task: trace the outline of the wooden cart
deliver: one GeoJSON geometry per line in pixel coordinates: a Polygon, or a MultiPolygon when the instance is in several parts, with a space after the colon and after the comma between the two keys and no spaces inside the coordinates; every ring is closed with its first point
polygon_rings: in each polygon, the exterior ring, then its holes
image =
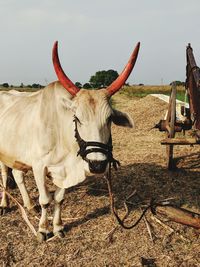
{"type": "Polygon", "coordinates": [[[175,162],[173,158],[173,153],[174,145],[191,145],[200,144],[200,69],[196,64],[195,59],[193,53],[193,49],[189,43],[186,49],[186,58],[187,62],[186,69],[186,77],[185,88],[189,104],[189,108],[185,106],[186,105],[181,106],[181,119],[176,116],[177,107],[176,106],[176,86],[174,83],[172,86],[169,102],[167,114],[165,119],[160,121],[156,126],[160,131],[166,131],[166,138],[160,142],[162,145],[166,145],[167,157],[167,169],[171,170],[175,169],[175,162]],[[184,135],[185,131],[190,130],[191,128],[193,132],[193,136],[190,138],[185,138],[184,135]],[[175,138],[175,134],[178,132],[183,132],[183,137],[179,138],[175,138]]]}

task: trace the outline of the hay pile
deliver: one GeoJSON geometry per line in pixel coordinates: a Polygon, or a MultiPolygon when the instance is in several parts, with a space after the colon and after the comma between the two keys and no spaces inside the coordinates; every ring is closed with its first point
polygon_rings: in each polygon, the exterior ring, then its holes
{"type": "MultiPolygon", "coordinates": [[[[143,266],[168,266],[199,266],[200,252],[199,233],[193,229],[166,221],[166,228],[157,223],[149,212],[147,218],[151,224],[154,243],[150,238],[144,220],[135,228],[129,231],[118,228],[114,234],[112,242],[106,238],[115,225],[110,213],[107,188],[104,180],[93,178],[67,192],[63,208],[63,219],[67,230],[65,239],[56,238],[41,244],[37,242],[22,218],[14,203],[10,203],[14,207],[11,212],[0,218],[0,266],[81,266],[143,266]]],[[[177,199],[173,200],[200,213],[200,163],[198,148],[181,148],[176,151],[176,156],[181,160],[183,168],[173,173],[167,171],[165,167],[165,148],[160,145],[163,134],[156,130],[150,130],[165,114],[167,104],[151,96],[140,99],[129,99],[125,96],[118,94],[114,98],[116,107],[122,111],[129,112],[135,123],[135,129],[126,129],[113,126],[114,157],[121,162],[122,166],[117,172],[113,172],[114,190],[118,207],[121,215],[125,214],[121,202],[135,189],[142,200],[147,201],[152,197],[163,199],[172,197],[177,199]],[[191,165],[195,161],[195,166],[191,165]]],[[[28,173],[26,182],[32,198],[37,202],[38,195],[32,173],[28,173]]],[[[136,220],[141,211],[138,199],[133,198],[135,204],[132,208],[131,220],[136,220]]],[[[37,229],[39,214],[28,214],[30,220],[37,229]]],[[[11,194],[21,203],[21,197],[17,188],[11,194]]],[[[52,213],[52,206],[48,209],[52,213]]]]}

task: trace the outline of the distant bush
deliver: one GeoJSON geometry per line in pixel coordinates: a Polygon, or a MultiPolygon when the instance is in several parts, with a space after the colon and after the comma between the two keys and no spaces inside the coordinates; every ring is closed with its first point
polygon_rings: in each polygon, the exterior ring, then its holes
{"type": "Polygon", "coordinates": [[[2,86],[6,88],[10,87],[9,86],[9,84],[7,83],[3,83],[2,86]]]}
{"type": "Polygon", "coordinates": [[[79,88],[82,88],[82,84],[79,82],[75,82],[75,86],[79,88]]]}
{"type": "Polygon", "coordinates": [[[83,86],[84,89],[91,89],[92,88],[90,84],[91,83],[85,83],[83,86]]]}
{"type": "Polygon", "coordinates": [[[34,83],[33,85],[32,83],[32,88],[39,88],[40,89],[44,87],[45,86],[43,86],[39,84],[34,83]]]}
{"type": "Polygon", "coordinates": [[[91,76],[90,80],[89,81],[92,87],[95,88],[103,88],[109,86],[113,81],[117,79],[118,75],[119,76],[117,71],[111,69],[111,70],[104,71],[106,70],[100,71],[98,71],[94,74],[96,75],[91,76]]]}

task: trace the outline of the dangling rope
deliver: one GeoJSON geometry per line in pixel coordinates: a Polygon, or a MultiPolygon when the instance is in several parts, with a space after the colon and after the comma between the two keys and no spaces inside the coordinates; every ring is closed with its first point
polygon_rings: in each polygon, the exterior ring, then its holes
{"type": "Polygon", "coordinates": [[[108,173],[104,176],[107,182],[109,194],[111,210],[114,216],[117,220],[120,225],[125,229],[131,229],[135,227],[141,220],[144,216],[145,214],[148,210],[150,207],[153,211],[152,206],[152,202],[146,207],[139,218],[133,225],[127,226],[124,224],[124,220],[128,217],[129,213],[128,207],[125,201],[124,205],[126,212],[125,216],[121,219],[118,214],[116,209],[113,195],[112,191],[111,170],[112,165],[116,171],[118,169],[117,168],[120,164],[120,162],[113,158],[112,149],[113,148],[112,144],[112,140],[111,135],[107,144],[99,143],[101,142],[91,141],[84,141],[79,134],[77,124],[78,119],[75,115],[74,117],[75,129],[75,137],[77,142],[79,146],[79,150],[76,156],[80,155],[87,163],[89,161],[86,156],[90,153],[96,152],[100,152],[106,155],[109,168],[108,173]],[[92,146],[92,148],[88,148],[88,147],[92,146]]]}
{"type": "Polygon", "coordinates": [[[131,225],[125,225],[124,220],[128,217],[129,213],[128,207],[126,203],[127,202],[124,202],[124,206],[126,211],[125,217],[124,215],[123,219],[120,218],[115,207],[114,197],[113,194],[112,189],[111,172],[111,164],[109,164],[109,168],[108,172],[105,177],[107,184],[109,193],[110,205],[112,213],[116,219],[120,226],[121,226],[125,229],[131,229],[137,226],[144,216],[148,210],[149,209],[151,209],[152,213],[156,213],[154,211],[153,205],[154,207],[153,199],[151,202],[143,211],[138,220],[131,225]]]}

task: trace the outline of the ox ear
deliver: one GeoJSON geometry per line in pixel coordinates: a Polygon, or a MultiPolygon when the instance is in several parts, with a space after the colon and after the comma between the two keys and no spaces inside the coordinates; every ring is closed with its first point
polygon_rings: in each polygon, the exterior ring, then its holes
{"type": "Polygon", "coordinates": [[[130,116],[126,113],[120,112],[122,111],[114,110],[113,109],[112,119],[113,123],[119,126],[127,127],[132,128],[134,127],[134,123],[130,116]]]}
{"type": "Polygon", "coordinates": [[[75,108],[73,106],[73,101],[71,99],[63,98],[62,97],[62,101],[64,108],[69,109],[73,111],[74,111],[75,108]]]}

